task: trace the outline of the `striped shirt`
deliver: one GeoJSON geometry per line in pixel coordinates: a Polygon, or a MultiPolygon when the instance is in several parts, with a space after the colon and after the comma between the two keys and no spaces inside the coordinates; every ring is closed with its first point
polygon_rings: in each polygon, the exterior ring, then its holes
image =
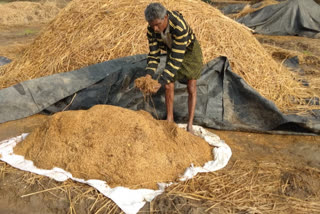
{"type": "Polygon", "coordinates": [[[161,50],[165,50],[166,52],[169,48],[170,50],[167,62],[163,73],[162,71],[160,82],[168,83],[173,82],[175,76],[177,72],[180,68],[183,61],[186,50],[187,47],[194,42],[195,36],[191,28],[186,22],[183,17],[179,12],[175,11],[167,11],[168,15],[168,19],[169,31],[172,37],[172,47],[170,48],[166,45],[162,38],[160,33],[155,32],[149,25],[147,29],[147,34],[149,45],[150,52],[148,53],[146,72],[152,75],[156,70],[160,61],[160,54],[161,50]]]}

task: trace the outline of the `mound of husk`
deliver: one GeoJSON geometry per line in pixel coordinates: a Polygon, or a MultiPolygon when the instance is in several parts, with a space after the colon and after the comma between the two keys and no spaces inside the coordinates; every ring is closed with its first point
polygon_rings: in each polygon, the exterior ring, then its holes
{"type": "Polygon", "coordinates": [[[61,112],[54,115],[42,126],[30,134],[26,140],[17,145],[14,149],[14,153],[25,156],[26,159],[33,160],[35,165],[40,168],[47,169],[59,167],[72,173],[73,177],[88,179],[96,179],[105,180],[111,187],[118,186],[124,186],[134,188],[157,188],[157,183],[173,181],[179,177],[191,163],[200,166],[213,159],[211,149],[208,143],[201,138],[193,135],[169,122],[156,120],[148,113],[143,111],[134,111],[114,106],[98,105],[88,110],[61,112]]]}
{"type": "MultiPolygon", "coordinates": [[[[65,72],[96,63],[130,55],[148,53],[148,45],[146,35],[147,23],[144,18],[144,10],[151,1],[147,0],[132,1],[128,0],[74,0],[68,4],[25,52],[23,57],[6,66],[0,67],[0,88],[4,88],[22,81],[61,72],[65,72]]],[[[205,63],[221,55],[227,56],[231,63],[233,71],[241,76],[249,84],[268,99],[272,100],[281,110],[296,109],[300,105],[306,105],[305,98],[313,96],[298,82],[294,78],[291,73],[276,62],[272,58],[248,30],[238,23],[228,18],[215,8],[200,0],[160,0],[168,9],[180,11],[193,29],[202,47],[205,63]]]]}
{"type": "Polygon", "coordinates": [[[29,2],[25,1],[23,2],[17,1],[19,2],[13,2],[4,4],[0,4],[0,25],[12,26],[19,25],[28,25],[33,24],[46,23],[53,19],[59,12],[60,10],[54,2],[46,2],[42,3],[36,2],[29,2]]]}

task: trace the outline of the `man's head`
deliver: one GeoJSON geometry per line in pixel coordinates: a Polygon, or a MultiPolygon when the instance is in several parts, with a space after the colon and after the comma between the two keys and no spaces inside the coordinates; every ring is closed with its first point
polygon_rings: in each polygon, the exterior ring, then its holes
{"type": "Polygon", "coordinates": [[[159,3],[150,3],[145,10],[145,18],[148,23],[153,30],[157,32],[163,32],[166,28],[168,24],[168,18],[167,11],[165,7],[159,3]]]}

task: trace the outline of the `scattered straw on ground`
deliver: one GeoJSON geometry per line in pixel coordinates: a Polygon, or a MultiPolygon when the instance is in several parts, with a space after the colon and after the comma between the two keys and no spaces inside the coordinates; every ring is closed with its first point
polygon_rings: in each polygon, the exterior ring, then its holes
{"type": "Polygon", "coordinates": [[[160,84],[157,80],[153,80],[150,75],[146,77],[142,77],[138,78],[134,81],[135,85],[144,95],[148,95],[156,93],[158,88],[159,88],[160,84]]]}
{"type": "Polygon", "coordinates": [[[244,7],[239,13],[230,15],[230,17],[231,17],[236,19],[244,16],[250,13],[254,12],[263,8],[270,5],[279,4],[279,2],[275,0],[265,0],[263,1],[262,1],[260,6],[255,8],[254,8],[250,5],[249,4],[244,7]]]}
{"type": "MultiPolygon", "coordinates": [[[[10,199],[11,204],[6,207],[9,209],[14,206],[13,210],[16,210],[15,204],[19,204],[19,200],[25,200],[31,197],[40,202],[36,205],[38,209],[43,205],[48,208],[45,204],[50,203],[49,213],[67,213],[74,214],[83,212],[85,210],[93,214],[104,213],[123,213],[119,207],[111,200],[103,195],[93,187],[70,180],[63,182],[57,182],[47,177],[24,171],[14,168],[4,162],[0,161],[0,186],[2,192],[10,191],[10,194],[5,196],[3,200],[10,199]],[[14,179],[15,183],[12,182],[14,179]]],[[[30,204],[26,206],[34,206],[30,204]]]]}
{"type": "Polygon", "coordinates": [[[54,2],[46,2],[42,3],[36,2],[18,1],[4,4],[0,4],[0,25],[10,26],[21,25],[28,25],[37,23],[46,23],[53,19],[57,15],[60,10],[54,2]]]}
{"type": "MultiPolygon", "coordinates": [[[[318,103],[319,99],[318,98],[320,94],[320,73],[319,69],[320,65],[320,57],[299,52],[300,51],[289,50],[278,47],[272,45],[264,44],[263,46],[270,54],[274,59],[280,61],[282,64],[287,59],[297,56],[300,64],[303,68],[303,74],[297,73],[295,69],[289,69],[294,70],[292,74],[296,80],[303,82],[307,82],[309,84],[308,91],[310,95],[309,103],[318,103]]],[[[303,105],[296,105],[296,108],[301,110],[300,114],[305,112],[301,111],[305,108],[303,105]]]]}
{"type": "Polygon", "coordinates": [[[74,177],[80,178],[105,180],[111,186],[124,186],[134,188],[157,188],[157,183],[173,181],[179,177],[191,163],[200,166],[213,159],[210,147],[206,141],[179,128],[173,123],[155,120],[149,113],[142,111],[137,112],[115,106],[99,105],[85,111],[71,111],[58,113],[51,117],[46,124],[32,132],[27,139],[15,147],[14,152],[25,156],[25,158],[33,161],[38,168],[50,169],[54,167],[59,167],[71,172],[74,177]]]}
{"type": "MultiPolygon", "coordinates": [[[[23,81],[39,77],[72,70],[92,64],[125,56],[148,53],[148,47],[146,35],[147,24],[144,18],[144,9],[152,1],[148,0],[131,1],[127,0],[72,0],[25,52],[22,58],[0,68],[0,88],[4,88],[23,81]]],[[[295,109],[297,105],[302,105],[308,108],[304,98],[310,97],[308,90],[295,80],[289,71],[273,60],[251,33],[238,23],[225,16],[215,8],[200,0],[178,0],[174,1],[160,0],[168,9],[180,11],[193,29],[202,47],[205,63],[221,55],[227,56],[231,63],[233,71],[238,74],[250,85],[257,90],[260,94],[274,102],[283,111],[295,109]]]]}
{"type": "MultiPolygon", "coordinates": [[[[192,211],[192,209],[209,213],[320,213],[320,208],[319,204],[320,196],[320,170],[316,168],[312,168],[308,166],[302,167],[295,167],[290,163],[287,164],[282,162],[277,163],[264,161],[253,162],[249,160],[241,160],[234,163],[230,163],[226,168],[212,173],[202,173],[191,179],[185,182],[179,182],[166,189],[166,191],[151,202],[150,213],[163,213],[167,212],[174,213],[186,213],[187,208],[192,211]]],[[[72,181],[68,181],[61,183],[55,182],[47,178],[31,173],[21,171],[11,167],[5,163],[0,161],[0,183],[11,182],[12,176],[6,176],[14,174],[17,181],[17,185],[21,185],[22,192],[20,196],[24,198],[35,195],[54,196],[59,202],[61,208],[61,199],[69,200],[70,204],[70,213],[75,213],[82,210],[81,208],[89,207],[90,212],[95,213],[105,209],[111,213],[116,213],[120,212],[119,208],[109,199],[106,198],[96,190],[90,187],[72,181]],[[84,207],[80,207],[82,201],[85,201],[84,207]],[[119,212],[110,212],[115,209],[119,212]],[[18,179],[17,178],[23,174],[22,178],[18,179]]]]}
{"type": "Polygon", "coordinates": [[[309,65],[320,66],[320,56],[312,55],[300,52],[300,51],[284,49],[273,45],[267,44],[263,44],[263,46],[266,50],[266,51],[270,53],[273,58],[280,60],[284,60],[297,56],[299,60],[299,64],[304,65],[302,64],[309,65]]]}
{"type": "MultiPolygon", "coordinates": [[[[320,170],[313,168],[296,168],[288,167],[274,163],[261,163],[257,164],[249,161],[238,161],[231,167],[211,173],[199,175],[188,181],[169,187],[164,194],[154,201],[155,208],[162,204],[160,200],[167,200],[167,206],[171,206],[173,209],[179,205],[174,203],[180,200],[172,200],[176,197],[181,197],[204,202],[203,206],[209,207],[204,212],[215,213],[320,213],[320,194],[318,186],[319,184],[320,170]]],[[[170,207],[166,209],[170,210],[170,207]]]]}
{"type": "Polygon", "coordinates": [[[0,56],[4,56],[9,59],[13,60],[18,59],[21,55],[22,52],[26,49],[26,45],[24,44],[14,44],[3,47],[1,45],[0,47],[0,56]]]}

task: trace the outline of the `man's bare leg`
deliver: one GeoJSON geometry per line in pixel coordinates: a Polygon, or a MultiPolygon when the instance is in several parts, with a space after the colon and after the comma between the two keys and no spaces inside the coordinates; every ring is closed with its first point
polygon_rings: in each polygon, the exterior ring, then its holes
{"type": "Polygon", "coordinates": [[[196,83],[197,80],[188,80],[187,88],[188,90],[188,104],[189,118],[187,126],[187,131],[191,133],[195,133],[193,131],[193,126],[192,128],[194,116],[196,103],[197,96],[197,92],[196,83]]]}
{"type": "Polygon", "coordinates": [[[170,83],[165,85],[165,98],[167,114],[167,121],[173,122],[174,121],[173,112],[174,95],[174,82],[172,82],[170,83]]]}

